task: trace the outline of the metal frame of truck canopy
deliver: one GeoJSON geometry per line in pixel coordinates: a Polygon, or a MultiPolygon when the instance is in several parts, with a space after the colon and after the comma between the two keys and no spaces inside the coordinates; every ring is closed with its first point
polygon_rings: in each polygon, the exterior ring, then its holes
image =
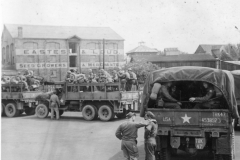
{"type": "Polygon", "coordinates": [[[184,66],[180,67],[175,67],[158,70],[151,73],[146,80],[145,83],[143,91],[141,108],[140,109],[140,116],[144,118],[145,111],[147,110],[147,106],[153,85],[154,83],[158,83],[174,81],[202,81],[207,82],[212,84],[221,90],[222,93],[228,104],[229,109],[233,118],[238,118],[239,116],[237,108],[237,103],[235,95],[234,83],[234,79],[233,76],[230,71],[228,71],[217,69],[210,68],[206,67],[184,66]]]}

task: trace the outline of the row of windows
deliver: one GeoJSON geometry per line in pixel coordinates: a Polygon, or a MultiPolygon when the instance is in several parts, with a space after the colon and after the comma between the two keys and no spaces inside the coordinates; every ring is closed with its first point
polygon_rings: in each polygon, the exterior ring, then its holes
{"type": "MultiPolygon", "coordinates": [[[[34,42],[27,42],[23,43],[24,50],[25,49],[38,49],[38,43],[34,42]]],[[[101,43],[89,42],[91,43],[87,43],[87,48],[90,49],[99,49],[103,48],[102,43],[101,43]]],[[[51,49],[60,49],[60,43],[54,42],[47,42],[46,44],[46,48],[51,49]]],[[[110,49],[117,50],[118,48],[118,44],[116,43],[105,43],[105,49],[110,49]]],[[[76,46],[77,48],[77,43],[73,42],[70,42],[69,44],[69,48],[72,49],[73,54],[74,52],[75,54],[77,49],[76,46]]]]}

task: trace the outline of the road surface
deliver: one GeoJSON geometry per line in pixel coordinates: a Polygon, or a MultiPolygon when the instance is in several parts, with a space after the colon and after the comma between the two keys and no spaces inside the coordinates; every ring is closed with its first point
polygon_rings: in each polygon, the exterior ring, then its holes
{"type": "MultiPolygon", "coordinates": [[[[50,120],[50,117],[44,119],[40,119],[35,116],[27,116],[23,115],[19,117],[13,118],[1,117],[1,135],[2,141],[1,152],[2,160],[122,160],[123,156],[120,149],[121,141],[115,137],[115,132],[118,126],[126,120],[116,120],[108,122],[103,122],[99,120],[91,121],[85,121],[80,112],[65,112],[59,121],[55,120],[50,120]]],[[[138,132],[138,147],[140,155],[139,160],[144,160],[144,153],[143,136],[144,130],[142,127],[138,132]]],[[[236,132],[236,146],[240,146],[240,132],[236,132]]],[[[191,160],[185,156],[187,155],[182,155],[172,160],[191,160]]],[[[209,160],[211,159],[205,156],[202,157],[194,158],[194,160],[200,159],[209,160]]],[[[237,149],[236,154],[236,160],[240,158],[240,153],[237,149]]],[[[136,121],[142,121],[144,120],[138,116],[136,121]]]]}

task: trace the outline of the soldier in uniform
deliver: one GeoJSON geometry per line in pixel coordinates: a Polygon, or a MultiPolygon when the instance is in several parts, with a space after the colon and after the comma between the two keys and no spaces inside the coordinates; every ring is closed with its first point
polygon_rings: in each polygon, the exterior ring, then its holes
{"type": "Polygon", "coordinates": [[[164,102],[163,106],[166,108],[179,109],[181,108],[180,105],[183,105],[170,95],[170,91],[172,84],[172,82],[166,82],[168,83],[163,83],[160,88],[159,92],[159,96],[158,98],[163,100],[164,102]]]}
{"type": "Polygon", "coordinates": [[[126,91],[131,91],[132,87],[132,85],[136,85],[137,81],[137,77],[135,73],[133,72],[131,68],[129,68],[128,71],[129,76],[127,80],[126,87],[126,91]]]}
{"type": "Polygon", "coordinates": [[[197,101],[201,103],[197,103],[194,107],[194,109],[205,109],[214,108],[219,101],[217,100],[213,100],[209,101],[211,98],[220,97],[222,96],[222,94],[220,90],[212,85],[208,83],[204,82],[202,84],[206,91],[206,95],[202,97],[192,97],[188,100],[191,102],[193,102],[197,101]]]}
{"type": "Polygon", "coordinates": [[[146,124],[142,123],[137,123],[135,122],[136,114],[131,112],[130,111],[127,115],[128,121],[125,122],[118,127],[115,134],[118,139],[122,140],[121,147],[125,159],[128,160],[137,160],[139,155],[138,156],[137,139],[137,132],[139,128],[146,126],[146,124]]]}
{"type": "Polygon", "coordinates": [[[55,118],[54,117],[54,110],[56,113],[56,118],[58,121],[59,117],[59,109],[58,109],[60,106],[60,102],[59,98],[56,93],[57,93],[57,92],[56,88],[50,98],[50,102],[51,114],[51,119],[55,118]]]}
{"type": "Polygon", "coordinates": [[[148,124],[145,128],[144,138],[145,140],[144,146],[145,152],[145,160],[155,160],[155,154],[156,142],[156,138],[158,129],[158,125],[156,119],[155,121],[155,116],[152,112],[148,111],[145,114],[145,115],[144,119],[148,121],[148,124]]]}
{"type": "Polygon", "coordinates": [[[121,85],[121,89],[123,92],[126,88],[126,84],[127,78],[128,77],[130,76],[126,76],[128,75],[124,72],[125,71],[120,68],[119,69],[118,75],[121,85]]]}

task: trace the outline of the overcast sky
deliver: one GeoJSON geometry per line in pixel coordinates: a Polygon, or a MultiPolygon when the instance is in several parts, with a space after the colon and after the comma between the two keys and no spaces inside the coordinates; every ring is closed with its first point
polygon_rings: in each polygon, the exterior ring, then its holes
{"type": "Polygon", "coordinates": [[[144,41],[146,46],[163,50],[164,48],[177,47],[182,51],[192,53],[195,51],[199,44],[215,44],[240,43],[240,0],[2,0],[1,6],[2,8],[2,24],[6,23],[15,24],[45,25],[68,26],[77,26],[110,27],[122,37],[125,39],[125,46],[124,51],[126,52],[138,46],[138,42],[144,41]],[[237,26],[239,30],[234,27],[237,26]]]}

